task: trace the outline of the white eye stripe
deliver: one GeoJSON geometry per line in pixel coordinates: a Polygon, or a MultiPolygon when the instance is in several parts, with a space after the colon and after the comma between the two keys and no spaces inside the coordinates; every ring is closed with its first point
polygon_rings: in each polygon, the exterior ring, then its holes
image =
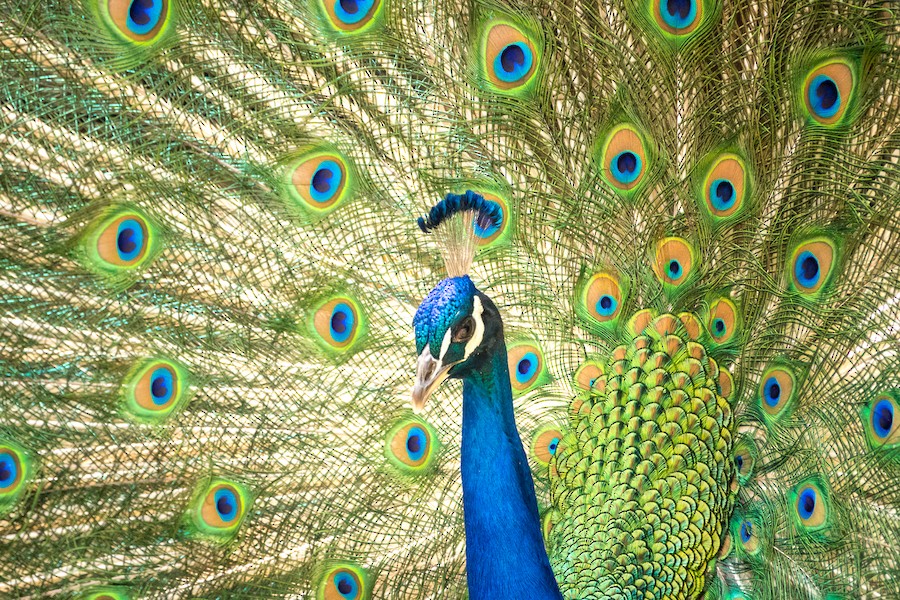
{"type": "Polygon", "coordinates": [[[444,339],[443,337],[439,358],[442,361],[451,343],[451,338],[452,338],[450,329],[448,329],[445,334],[444,339]]]}
{"type": "Polygon", "coordinates": [[[485,328],[482,318],[483,306],[479,297],[475,295],[474,300],[473,312],[472,316],[475,322],[475,331],[472,337],[466,344],[464,351],[464,360],[468,359],[469,357],[480,344],[483,338],[485,328]]]}

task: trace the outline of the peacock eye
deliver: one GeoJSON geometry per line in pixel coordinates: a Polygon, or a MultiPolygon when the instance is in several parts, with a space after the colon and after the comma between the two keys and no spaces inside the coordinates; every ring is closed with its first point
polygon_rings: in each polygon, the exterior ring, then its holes
{"type": "Polygon", "coordinates": [[[475,321],[473,317],[467,316],[460,324],[452,334],[452,342],[466,342],[471,339],[474,334],[475,328],[475,321]]]}

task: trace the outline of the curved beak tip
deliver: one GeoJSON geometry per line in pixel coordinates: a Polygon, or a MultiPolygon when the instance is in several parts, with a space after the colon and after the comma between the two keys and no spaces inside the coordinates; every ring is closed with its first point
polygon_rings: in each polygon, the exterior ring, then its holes
{"type": "Polygon", "coordinates": [[[440,359],[432,358],[429,348],[425,348],[417,361],[417,368],[416,379],[412,390],[411,401],[414,413],[419,414],[423,411],[426,401],[430,396],[448,376],[449,370],[454,364],[443,365],[440,359]]]}

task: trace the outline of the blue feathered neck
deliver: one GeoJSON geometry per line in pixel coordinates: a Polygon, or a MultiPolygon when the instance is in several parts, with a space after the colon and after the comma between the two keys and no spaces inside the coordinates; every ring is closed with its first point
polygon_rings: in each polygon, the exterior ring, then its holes
{"type": "Polygon", "coordinates": [[[465,376],[463,387],[462,474],[469,597],[473,600],[532,600],[561,599],[544,546],[533,482],[525,453],[516,428],[505,345],[500,342],[481,367],[465,376]]]}

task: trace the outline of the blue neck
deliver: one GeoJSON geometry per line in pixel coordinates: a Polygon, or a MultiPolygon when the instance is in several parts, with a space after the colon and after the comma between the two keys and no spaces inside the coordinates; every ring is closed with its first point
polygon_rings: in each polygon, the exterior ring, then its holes
{"type": "Polygon", "coordinates": [[[560,600],[561,596],[551,569],[544,545],[531,472],[516,428],[505,346],[499,344],[485,368],[466,377],[463,386],[462,476],[466,542],[467,574],[470,600],[560,600]]]}

